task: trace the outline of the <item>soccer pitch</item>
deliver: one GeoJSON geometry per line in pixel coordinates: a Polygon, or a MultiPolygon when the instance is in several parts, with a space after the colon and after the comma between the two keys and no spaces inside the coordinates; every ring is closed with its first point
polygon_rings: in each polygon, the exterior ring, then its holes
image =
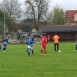
{"type": "Polygon", "coordinates": [[[40,44],[35,44],[34,47],[34,55],[30,55],[32,56],[28,57],[26,50],[25,44],[15,44],[11,45],[9,44],[6,52],[0,52],[0,77],[77,77],[77,52],[75,50],[75,43],[70,43],[72,42],[66,43],[68,42],[64,43],[60,43],[60,47],[61,53],[55,52],[53,47],[53,43],[51,42],[52,43],[48,43],[47,46],[47,55],[45,56],[41,56],[40,49],[40,44]]]}

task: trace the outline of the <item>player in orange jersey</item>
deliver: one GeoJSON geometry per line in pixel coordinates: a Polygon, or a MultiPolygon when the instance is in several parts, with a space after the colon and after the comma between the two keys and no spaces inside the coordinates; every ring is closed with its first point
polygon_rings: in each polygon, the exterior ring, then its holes
{"type": "Polygon", "coordinates": [[[56,34],[53,36],[54,44],[54,50],[58,52],[59,50],[59,41],[60,37],[56,34]]]}

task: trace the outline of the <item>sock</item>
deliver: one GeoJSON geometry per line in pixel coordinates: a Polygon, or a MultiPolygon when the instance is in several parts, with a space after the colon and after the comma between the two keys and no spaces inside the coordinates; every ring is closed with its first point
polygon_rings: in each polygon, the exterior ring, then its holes
{"type": "Polygon", "coordinates": [[[41,50],[41,54],[43,54],[43,50],[41,48],[40,52],[41,50]]]}
{"type": "Polygon", "coordinates": [[[28,56],[30,56],[30,49],[28,47],[28,56]]]}
{"type": "Polygon", "coordinates": [[[7,50],[5,49],[7,48],[3,48],[3,51],[7,50]]]}
{"type": "Polygon", "coordinates": [[[28,52],[28,49],[25,51],[28,52]]]}
{"type": "Polygon", "coordinates": [[[46,54],[46,49],[44,47],[44,54],[46,54]]]}
{"type": "Polygon", "coordinates": [[[34,50],[32,50],[32,54],[34,54],[34,50]]]}

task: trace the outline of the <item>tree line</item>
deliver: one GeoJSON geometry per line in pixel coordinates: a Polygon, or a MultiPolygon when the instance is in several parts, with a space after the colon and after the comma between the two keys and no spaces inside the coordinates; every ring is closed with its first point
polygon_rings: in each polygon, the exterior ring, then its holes
{"type": "MultiPolygon", "coordinates": [[[[21,7],[21,2],[20,4],[19,0],[2,0],[4,1],[0,3],[0,32],[4,31],[3,30],[4,22],[4,13],[5,15],[5,22],[6,26],[8,29],[12,28],[16,28],[15,24],[20,23],[21,23],[21,29],[24,31],[31,31],[32,27],[31,25],[34,24],[34,28],[35,26],[36,30],[39,30],[40,24],[41,22],[46,24],[49,25],[63,25],[64,23],[65,12],[64,12],[63,8],[56,4],[53,9],[52,8],[50,12],[49,9],[49,4],[50,0],[26,0],[24,1],[25,7],[24,6],[25,10],[23,11],[21,7]],[[23,18],[24,16],[24,20],[23,18]]],[[[52,6],[52,3],[51,4],[52,6]]]]}

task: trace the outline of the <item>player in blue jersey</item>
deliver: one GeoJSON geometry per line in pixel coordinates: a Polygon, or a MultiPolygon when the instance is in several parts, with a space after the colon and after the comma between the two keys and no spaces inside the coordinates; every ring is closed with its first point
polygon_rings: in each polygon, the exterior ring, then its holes
{"type": "Polygon", "coordinates": [[[32,49],[32,56],[34,53],[33,45],[34,43],[33,34],[29,34],[29,36],[26,40],[27,47],[28,47],[26,51],[27,53],[28,51],[28,56],[30,56],[30,52],[32,49]]]}
{"type": "Polygon", "coordinates": [[[33,46],[34,42],[33,34],[29,34],[29,36],[26,40],[26,43],[28,47],[26,51],[27,53],[29,49],[32,50],[32,56],[34,54],[34,50],[33,46]]]}
{"type": "Polygon", "coordinates": [[[30,56],[30,52],[32,48],[32,40],[30,36],[30,33],[29,36],[26,40],[26,42],[28,49],[27,47],[28,56],[30,56]]]}
{"type": "Polygon", "coordinates": [[[32,33],[30,36],[31,40],[31,44],[32,48],[31,46],[32,52],[32,56],[34,53],[34,47],[33,46],[34,42],[34,38],[32,33]]]}
{"type": "Polygon", "coordinates": [[[7,47],[8,40],[7,36],[5,39],[4,37],[3,43],[4,41],[3,46],[4,44],[3,52],[5,52],[7,47]]]}

